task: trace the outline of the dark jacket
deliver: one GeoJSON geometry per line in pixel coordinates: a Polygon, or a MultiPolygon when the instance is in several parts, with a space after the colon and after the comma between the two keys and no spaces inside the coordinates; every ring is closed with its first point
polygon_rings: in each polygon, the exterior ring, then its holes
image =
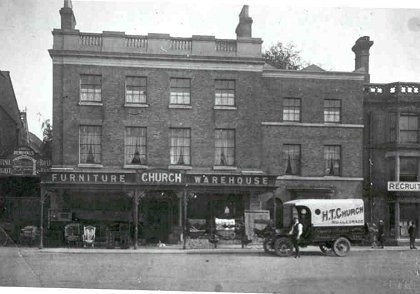
{"type": "Polygon", "coordinates": [[[410,225],[408,229],[409,236],[410,238],[414,238],[416,237],[417,229],[416,231],[416,226],[414,225],[410,225]]]}

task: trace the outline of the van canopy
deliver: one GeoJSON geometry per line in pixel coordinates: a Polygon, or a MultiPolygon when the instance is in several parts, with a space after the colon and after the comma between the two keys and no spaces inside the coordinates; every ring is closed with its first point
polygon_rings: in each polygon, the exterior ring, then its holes
{"type": "Polygon", "coordinates": [[[351,226],[364,225],[364,204],[362,199],[300,199],[289,201],[284,203],[285,206],[295,206],[298,210],[299,216],[310,213],[311,217],[311,223],[314,227],[327,226],[351,226]],[[300,209],[302,207],[308,208],[310,212],[300,209]]]}

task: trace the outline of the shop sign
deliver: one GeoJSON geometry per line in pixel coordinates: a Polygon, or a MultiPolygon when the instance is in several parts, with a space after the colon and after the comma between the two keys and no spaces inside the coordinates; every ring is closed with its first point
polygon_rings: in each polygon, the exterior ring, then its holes
{"type": "Polygon", "coordinates": [[[183,182],[182,179],[182,175],[180,172],[160,171],[148,171],[140,174],[139,178],[142,183],[155,184],[180,184],[183,182]]]}
{"type": "Polygon", "coordinates": [[[420,191],[420,182],[393,182],[389,181],[387,187],[388,185],[388,191],[404,191],[413,192],[420,191]]]}
{"type": "Polygon", "coordinates": [[[58,172],[56,173],[52,173],[48,174],[48,178],[47,181],[62,183],[126,183],[126,174],[116,173],[70,173],[58,172]]]}
{"type": "Polygon", "coordinates": [[[224,185],[255,186],[263,186],[274,185],[275,177],[264,176],[258,175],[259,176],[235,175],[208,175],[202,174],[200,175],[189,175],[189,183],[193,184],[204,185],[224,185]]]}

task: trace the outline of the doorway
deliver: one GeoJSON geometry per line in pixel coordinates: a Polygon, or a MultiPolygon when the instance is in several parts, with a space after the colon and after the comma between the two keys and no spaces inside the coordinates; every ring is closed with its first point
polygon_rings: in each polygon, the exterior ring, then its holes
{"type": "Polygon", "coordinates": [[[172,233],[174,225],[176,225],[178,217],[178,202],[175,194],[171,192],[154,192],[145,194],[147,196],[141,200],[139,206],[139,236],[147,243],[158,243],[159,241],[164,243],[168,242],[169,235],[172,233]]]}

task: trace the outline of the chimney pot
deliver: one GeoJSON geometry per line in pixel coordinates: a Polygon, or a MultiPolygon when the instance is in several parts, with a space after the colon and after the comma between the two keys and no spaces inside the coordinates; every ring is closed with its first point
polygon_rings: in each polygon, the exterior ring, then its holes
{"type": "MultiPolygon", "coordinates": [[[[363,36],[358,39],[355,43],[355,44],[352,48],[352,50],[355,54],[355,71],[364,71],[368,76],[369,72],[369,51],[374,42],[370,40],[370,36],[363,36]]],[[[367,82],[368,80],[369,79],[367,75],[367,82]]]]}
{"type": "Polygon", "coordinates": [[[252,25],[253,21],[251,17],[249,17],[249,7],[248,5],[244,5],[239,15],[239,23],[235,31],[237,36],[237,38],[251,38],[252,36],[252,25]]]}

